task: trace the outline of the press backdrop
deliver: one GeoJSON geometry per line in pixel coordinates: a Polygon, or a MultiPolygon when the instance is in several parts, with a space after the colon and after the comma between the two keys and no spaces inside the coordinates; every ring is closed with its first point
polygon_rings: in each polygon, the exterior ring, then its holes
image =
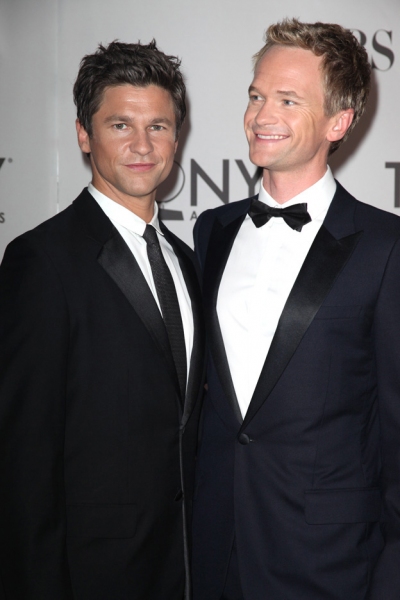
{"type": "Polygon", "coordinates": [[[174,232],[191,244],[193,225],[198,214],[208,208],[243,198],[253,193],[256,183],[255,167],[250,163],[242,123],[247,100],[247,89],[252,77],[251,56],[263,45],[263,34],[268,25],[287,16],[309,21],[337,22],[353,30],[367,48],[373,67],[374,81],[368,112],[350,139],[330,160],[334,174],[351,193],[364,201],[400,215],[400,0],[278,0],[51,0],[0,0],[0,258],[10,240],[68,206],[90,179],[90,171],[76,143],[72,89],[81,57],[95,50],[99,42],[106,44],[113,40],[147,43],[154,37],[162,51],[180,56],[188,89],[189,117],[182,135],[173,174],[159,193],[163,217],[174,232]]]}

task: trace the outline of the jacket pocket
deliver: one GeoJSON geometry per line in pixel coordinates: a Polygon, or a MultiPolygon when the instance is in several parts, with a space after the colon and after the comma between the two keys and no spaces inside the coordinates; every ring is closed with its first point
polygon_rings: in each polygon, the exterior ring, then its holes
{"type": "Polygon", "coordinates": [[[377,488],[357,488],[359,489],[305,490],[305,519],[308,524],[338,524],[368,522],[378,521],[381,513],[381,503],[380,490],[377,488]]]}
{"type": "Polygon", "coordinates": [[[76,505],[67,505],[67,536],[72,537],[111,538],[130,538],[134,536],[136,530],[137,516],[136,504],[78,504],[76,505]]]}

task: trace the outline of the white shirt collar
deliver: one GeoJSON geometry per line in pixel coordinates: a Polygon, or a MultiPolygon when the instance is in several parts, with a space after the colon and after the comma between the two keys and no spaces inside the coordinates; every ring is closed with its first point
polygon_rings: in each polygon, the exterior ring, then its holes
{"type": "Polygon", "coordinates": [[[326,213],[336,191],[336,184],[331,169],[327,165],[327,170],[323,177],[313,185],[294,197],[282,204],[278,204],[268,193],[263,186],[261,180],[259,195],[259,200],[272,207],[282,208],[303,202],[307,203],[307,210],[312,220],[317,219],[322,213],[326,213]]]}
{"type": "MultiPolygon", "coordinates": [[[[87,189],[97,202],[107,216],[113,223],[117,223],[126,229],[141,236],[143,236],[147,223],[137,215],[122,205],[116,202],[97,190],[90,182],[87,189]]],[[[158,206],[156,202],[154,204],[154,214],[149,224],[151,224],[161,236],[163,234],[160,228],[158,216],[158,206]]]]}

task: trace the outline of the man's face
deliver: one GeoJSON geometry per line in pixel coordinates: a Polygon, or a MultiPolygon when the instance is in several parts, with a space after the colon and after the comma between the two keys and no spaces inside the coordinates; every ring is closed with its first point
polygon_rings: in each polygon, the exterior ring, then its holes
{"type": "Polygon", "coordinates": [[[92,134],[91,138],[77,121],[78,142],[82,151],[90,154],[92,173],[92,183],[98,190],[117,202],[131,209],[140,204],[154,201],[157,187],[168,175],[172,167],[177,144],[175,137],[176,121],[173,102],[170,93],[164,89],[154,85],[146,87],[136,87],[129,84],[106,88],[99,110],[92,117],[92,134]]]}
{"type": "Polygon", "coordinates": [[[324,95],[322,75],[320,68],[321,58],[316,56],[310,51],[292,47],[272,46],[261,59],[256,68],[254,78],[249,90],[249,102],[244,119],[245,130],[250,149],[250,160],[256,165],[273,172],[291,172],[314,171],[322,176],[326,169],[326,161],[329,148],[328,138],[334,120],[327,117],[324,112],[324,95]]]}

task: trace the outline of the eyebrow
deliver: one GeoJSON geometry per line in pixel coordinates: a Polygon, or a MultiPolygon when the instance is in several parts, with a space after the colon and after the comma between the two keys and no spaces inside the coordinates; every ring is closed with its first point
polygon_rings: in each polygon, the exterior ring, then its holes
{"type": "Polygon", "coordinates": [[[299,99],[302,99],[302,97],[298,95],[295,91],[291,90],[277,90],[277,94],[284,96],[287,96],[299,99]]]}
{"type": "MultiPolygon", "coordinates": [[[[133,123],[134,119],[129,116],[125,115],[114,114],[105,118],[104,123],[120,122],[129,123],[127,124],[133,123]]],[[[150,125],[155,124],[165,124],[170,126],[174,126],[172,121],[166,117],[156,117],[149,122],[150,125]]]]}
{"type": "Polygon", "coordinates": [[[248,93],[250,94],[252,92],[258,92],[258,89],[255,87],[251,85],[250,85],[248,89],[248,93]]]}
{"type": "Polygon", "coordinates": [[[166,117],[157,117],[150,121],[151,124],[164,124],[172,126],[174,126],[174,124],[171,120],[166,117]]]}
{"type": "MultiPolygon", "coordinates": [[[[277,94],[281,96],[285,96],[294,98],[299,99],[303,99],[302,97],[297,94],[294,90],[277,90],[277,94]]],[[[254,86],[250,86],[248,90],[249,94],[253,92],[259,93],[259,90],[254,86]]]]}

